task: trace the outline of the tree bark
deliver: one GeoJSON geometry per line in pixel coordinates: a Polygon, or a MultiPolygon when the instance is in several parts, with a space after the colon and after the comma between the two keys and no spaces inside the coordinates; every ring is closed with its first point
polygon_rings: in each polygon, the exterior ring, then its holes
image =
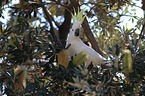
{"type": "Polygon", "coordinates": [[[52,17],[48,11],[43,4],[42,0],[38,0],[40,1],[41,4],[42,2],[41,6],[43,10],[44,16],[45,14],[46,19],[49,23],[51,28],[50,29],[50,33],[53,38],[57,38],[56,39],[58,42],[58,38],[55,31],[54,27],[52,23],[53,20],[52,17]]]}
{"type": "Polygon", "coordinates": [[[71,1],[71,5],[70,3],[68,7],[67,8],[67,9],[65,9],[64,19],[65,17],[65,19],[61,26],[59,28],[59,39],[60,39],[63,46],[64,48],[66,44],[66,42],[67,36],[69,32],[71,25],[71,18],[72,16],[70,12],[74,13],[73,12],[74,10],[73,9],[74,7],[76,11],[79,6],[78,1],[76,0],[69,0],[71,1]],[[66,10],[69,9],[71,11],[66,10]]]}
{"type": "Polygon", "coordinates": [[[83,23],[82,26],[84,30],[84,32],[86,35],[86,36],[91,44],[92,44],[93,49],[99,53],[100,55],[104,56],[103,52],[101,51],[96,40],[93,35],[89,26],[87,19],[85,18],[83,23]]]}
{"type": "MultiPolygon", "coordinates": [[[[145,32],[145,23],[144,23],[140,34],[139,37],[140,39],[145,38],[144,36],[145,32]]],[[[144,19],[145,17],[145,0],[142,0],[142,8],[144,12],[144,19]]]]}
{"type": "MultiPolygon", "coordinates": [[[[70,12],[66,9],[65,10],[64,17],[65,19],[63,23],[59,26],[59,40],[61,40],[61,43],[63,46],[65,48],[67,36],[68,35],[71,24],[71,17],[72,17],[70,12]]],[[[70,6],[66,7],[70,10],[71,10],[71,7],[70,6]]]]}

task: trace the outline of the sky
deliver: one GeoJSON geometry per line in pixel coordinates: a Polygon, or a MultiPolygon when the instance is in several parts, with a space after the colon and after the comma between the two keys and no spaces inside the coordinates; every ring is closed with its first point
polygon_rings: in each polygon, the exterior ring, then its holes
{"type": "MultiPolygon", "coordinates": [[[[124,21],[123,22],[119,24],[123,27],[124,24],[126,26],[127,23],[127,28],[130,29],[130,28],[134,28],[137,22],[136,18],[135,20],[134,18],[134,23],[132,23],[131,19],[129,22],[130,17],[123,16],[125,17],[122,17],[120,21],[124,21]]],[[[141,8],[133,7],[130,6],[129,9],[130,12],[134,14],[135,12],[136,14],[135,15],[138,17],[142,17],[143,19],[144,15],[143,10],[141,8]],[[131,10],[135,9],[135,11],[133,11],[131,10]]],[[[136,1],[138,0],[131,0],[135,3],[136,3],[137,6],[142,7],[142,2],[141,4],[142,0],[140,0],[136,1]]],[[[140,31],[138,29],[136,33],[138,33],[139,35],[140,31]]],[[[125,15],[129,15],[131,14],[127,14],[125,15]]]]}

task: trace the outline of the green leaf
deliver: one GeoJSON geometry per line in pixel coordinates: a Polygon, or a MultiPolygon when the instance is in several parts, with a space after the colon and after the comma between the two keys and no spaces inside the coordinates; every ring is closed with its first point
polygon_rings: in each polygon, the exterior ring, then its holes
{"type": "Polygon", "coordinates": [[[9,77],[10,79],[14,79],[11,74],[10,72],[6,72],[5,70],[4,75],[5,75],[9,77]]]}

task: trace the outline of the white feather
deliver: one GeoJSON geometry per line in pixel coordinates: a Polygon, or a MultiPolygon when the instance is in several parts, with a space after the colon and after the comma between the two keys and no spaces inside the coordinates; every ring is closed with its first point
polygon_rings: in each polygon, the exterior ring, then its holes
{"type": "Polygon", "coordinates": [[[75,22],[70,30],[70,32],[68,36],[68,44],[72,44],[71,45],[68,49],[68,54],[71,58],[72,55],[74,58],[75,55],[80,53],[81,52],[85,52],[88,57],[87,62],[86,60],[86,64],[91,64],[89,63],[93,62],[93,64],[101,64],[104,59],[105,61],[105,58],[104,58],[98,53],[93,49],[88,46],[82,42],[82,41],[79,37],[78,35],[78,37],[73,34],[75,34],[75,30],[80,27],[81,22],[76,22],[76,24],[75,22]]]}

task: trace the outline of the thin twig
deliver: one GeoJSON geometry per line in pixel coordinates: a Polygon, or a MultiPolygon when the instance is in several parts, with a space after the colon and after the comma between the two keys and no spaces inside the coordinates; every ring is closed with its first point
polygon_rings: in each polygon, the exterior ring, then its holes
{"type": "MultiPolygon", "coordinates": [[[[57,38],[56,39],[58,42],[58,37],[57,36],[54,28],[52,22],[52,20],[53,22],[52,17],[43,4],[41,5],[41,6],[46,17],[46,19],[50,24],[51,27],[50,32],[53,38],[57,38]]],[[[43,3],[42,0],[38,0],[41,2],[39,3],[43,3]]]]}

